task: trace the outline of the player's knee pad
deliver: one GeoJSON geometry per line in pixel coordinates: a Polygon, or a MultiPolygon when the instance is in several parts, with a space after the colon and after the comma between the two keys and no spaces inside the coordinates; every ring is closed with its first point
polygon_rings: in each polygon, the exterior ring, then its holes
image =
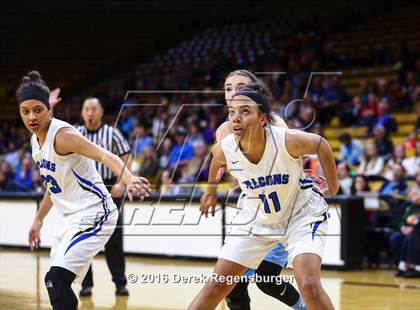
{"type": "Polygon", "coordinates": [[[283,267],[268,261],[263,261],[258,268],[256,272],[257,275],[262,276],[262,280],[256,282],[258,288],[266,294],[273,297],[286,304],[292,307],[299,299],[299,294],[297,290],[293,286],[293,285],[278,278],[283,267]]]}
{"type": "Polygon", "coordinates": [[[226,300],[228,306],[230,310],[250,310],[250,300],[247,287],[248,287],[248,283],[243,282],[239,282],[229,294],[227,295],[226,300]]]}
{"type": "Polygon", "coordinates": [[[51,304],[54,310],[73,310],[77,309],[78,302],[76,297],[71,287],[71,284],[76,276],[73,273],[66,269],[56,266],[52,266],[45,276],[45,284],[47,288],[51,304]]]}
{"type": "Polygon", "coordinates": [[[271,262],[269,261],[263,260],[258,267],[258,268],[256,271],[257,274],[262,275],[272,275],[276,276],[279,275],[282,269],[282,266],[279,265],[271,262]]]}

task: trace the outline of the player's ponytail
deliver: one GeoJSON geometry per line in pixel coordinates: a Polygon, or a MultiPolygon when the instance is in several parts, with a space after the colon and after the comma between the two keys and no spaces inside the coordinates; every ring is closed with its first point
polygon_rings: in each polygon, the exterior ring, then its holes
{"type": "Polygon", "coordinates": [[[16,97],[19,104],[26,100],[36,100],[40,101],[45,104],[50,109],[49,98],[50,90],[38,71],[30,71],[22,77],[21,82],[16,92],[16,97]]]}

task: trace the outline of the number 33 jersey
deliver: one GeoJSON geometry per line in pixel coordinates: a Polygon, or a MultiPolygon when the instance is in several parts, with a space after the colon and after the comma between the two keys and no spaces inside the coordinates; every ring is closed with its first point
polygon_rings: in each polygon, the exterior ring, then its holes
{"type": "Polygon", "coordinates": [[[102,202],[110,197],[110,195],[101,177],[97,171],[93,160],[78,154],[71,154],[63,156],[56,153],[54,145],[57,132],[62,128],[67,127],[73,128],[76,133],[80,134],[75,128],[66,122],[53,118],[50,124],[44,143],[40,145],[36,135],[34,133],[31,138],[32,152],[32,156],[39,169],[42,181],[49,192],[53,203],[60,213],[65,214],[74,213],[87,208],[102,204],[102,202]]]}
{"type": "Polygon", "coordinates": [[[242,191],[245,195],[240,217],[249,219],[248,223],[253,222],[257,224],[280,226],[287,225],[288,219],[293,215],[297,214],[302,206],[309,200],[310,195],[315,194],[320,194],[319,189],[314,185],[312,180],[303,173],[303,167],[301,158],[294,158],[288,153],[285,143],[285,137],[286,129],[272,126],[265,129],[266,143],[264,152],[262,157],[257,164],[251,163],[243,153],[240,148],[238,143],[233,134],[226,136],[221,142],[221,146],[225,156],[228,170],[237,179],[242,191]]]}

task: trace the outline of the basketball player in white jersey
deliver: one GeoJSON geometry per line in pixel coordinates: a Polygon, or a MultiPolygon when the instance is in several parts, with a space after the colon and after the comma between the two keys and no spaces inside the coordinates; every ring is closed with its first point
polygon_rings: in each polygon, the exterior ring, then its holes
{"type": "Polygon", "coordinates": [[[339,188],[332,150],[326,140],[319,136],[301,131],[271,126],[272,115],[266,98],[257,84],[251,84],[236,92],[229,104],[229,123],[234,132],[213,146],[208,191],[202,196],[200,209],[207,217],[210,207],[213,213],[217,201],[216,196],[218,168],[226,167],[238,180],[245,197],[244,207],[235,219],[233,228],[226,240],[214,270],[214,277],[209,280],[190,305],[189,309],[215,309],[218,304],[232,289],[236,283],[229,281],[229,277],[240,276],[249,268],[257,268],[264,256],[280,242],[286,245],[299,289],[309,309],[334,309],[328,296],[321,286],[320,277],[321,258],[327,231],[328,207],[319,190],[303,172],[301,157],[308,154],[317,154],[323,166],[331,194],[336,194],[339,188]]]}
{"type": "MultiPolygon", "coordinates": [[[[257,275],[273,281],[260,281],[256,283],[257,287],[266,294],[284,303],[294,309],[304,310],[307,309],[299,293],[292,284],[285,281],[279,282],[275,280],[282,270],[287,264],[288,258],[288,254],[283,245],[280,243],[270,251],[264,258],[256,270],[250,269],[246,272],[246,276],[257,275]]],[[[251,83],[255,83],[260,84],[266,95],[273,101],[271,93],[266,85],[248,70],[241,69],[230,72],[227,77],[224,84],[225,98],[227,105],[231,100],[232,96],[240,89],[251,83]]],[[[228,307],[232,310],[250,310],[250,304],[251,300],[248,291],[248,281],[243,281],[236,284],[234,288],[226,297],[228,307]]],[[[216,131],[216,143],[233,132],[229,126],[229,122],[225,121],[216,131]]],[[[272,113],[274,121],[272,125],[275,126],[287,128],[285,121],[276,114],[272,113]]],[[[240,210],[243,205],[244,200],[242,193],[238,200],[237,205],[240,210]]],[[[224,173],[224,171],[219,172],[224,173]]]]}
{"type": "Polygon", "coordinates": [[[119,157],[84,138],[76,129],[66,122],[53,118],[50,113],[49,96],[49,89],[37,71],[30,71],[23,79],[16,93],[22,120],[29,131],[33,134],[31,139],[32,151],[32,156],[40,171],[42,181],[47,189],[40,205],[29,233],[29,242],[31,250],[38,248],[40,243],[40,232],[44,218],[54,205],[62,216],[61,222],[55,235],[56,242],[51,249],[51,267],[44,278],[53,310],[76,310],[78,302],[70,284],[76,279],[82,280],[93,258],[104,246],[114,230],[118,215],[118,210],[113,201],[94,165],[94,160],[102,163],[111,169],[115,174],[120,175],[122,181],[127,187],[129,199],[133,200],[133,195],[147,196],[150,191],[149,182],[144,178],[133,176],[119,157]]]}

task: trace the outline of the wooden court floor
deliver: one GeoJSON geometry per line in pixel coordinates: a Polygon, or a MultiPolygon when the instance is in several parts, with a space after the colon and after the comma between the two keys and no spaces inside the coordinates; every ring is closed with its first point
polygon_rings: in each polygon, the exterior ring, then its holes
{"type": "MultiPolygon", "coordinates": [[[[155,259],[135,257],[127,257],[126,272],[130,280],[128,286],[130,293],[129,297],[114,297],[114,287],[103,256],[98,256],[94,262],[94,279],[93,298],[82,298],[79,303],[80,309],[112,309],[116,310],[129,309],[147,309],[154,310],[185,309],[189,303],[203,285],[202,279],[211,272],[214,262],[199,262],[164,259],[155,259]]],[[[332,300],[336,308],[344,310],[387,309],[420,309],[420,280],[394,278],[391,270],[370,271],[323,271],[322,283],[332,300]]],[[[14,309],[37,310],[50,309],[46,289],[43,283],[43,278],[49,267],[49,260],[47,251],[34,253],[24,250],[0,249],[0,309],[10,310],[14,309]]],[[[255,284],[251,284],[249,289],[252,302],[252,310],[291,309],[286,306],[260,292],[255,284]]],[[[287,270],[281,274],[289,277],[285,280],[294,281],[291,271],[287,270]]],[[[74,284],[73,289],[78,292],[80,288],[79,284],[74,284]]],[[[227,309],[226,304],[220,304],[218,309],[227,309]]]]}

